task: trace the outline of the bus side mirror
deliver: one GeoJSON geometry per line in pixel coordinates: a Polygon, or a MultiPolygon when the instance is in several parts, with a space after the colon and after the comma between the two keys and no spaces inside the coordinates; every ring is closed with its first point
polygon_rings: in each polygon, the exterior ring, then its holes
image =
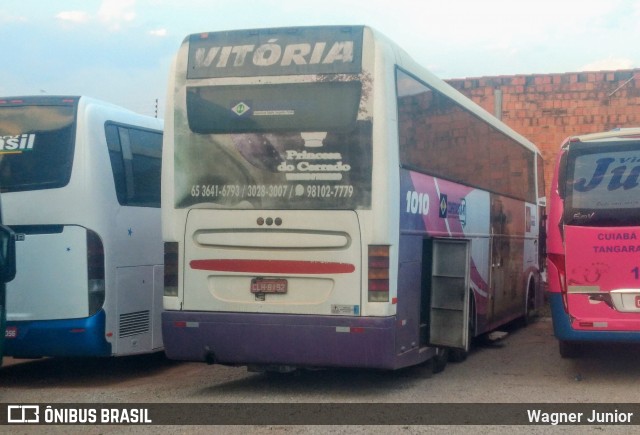
{"type": "Polygon", "coordinates": [[[0,224],[0,283],[5,283],[13,280],[16,274],[16,234],[8,227],[0,224]]]}
{"type": "Polygon", "coordinates": [[[565,199],[567,191],[567,167],[566,169],[567,161],[567,153],[563,152],[560,158],[558,169],[558,184],[557,188],[558,190],[558,194],[561,199],[565,199]]]}

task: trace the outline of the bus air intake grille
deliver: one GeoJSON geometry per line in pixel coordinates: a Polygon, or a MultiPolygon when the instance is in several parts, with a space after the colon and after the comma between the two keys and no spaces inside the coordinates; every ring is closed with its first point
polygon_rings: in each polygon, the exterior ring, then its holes
{"type": "Polygon", "coordinates": [[[147,309],[146,311],[142,311],[124,314],[120,314],[119,325],[119,337],[127,337],[150,332],[150,313],[147,309]]]}

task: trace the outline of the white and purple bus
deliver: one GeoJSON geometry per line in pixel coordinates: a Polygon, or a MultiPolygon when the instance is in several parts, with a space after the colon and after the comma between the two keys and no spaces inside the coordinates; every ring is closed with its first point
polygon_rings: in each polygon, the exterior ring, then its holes
{"type": "Polygon", "coordinates": [[[164,144],[162,209],[165,246],[165,284],[163,330],[166,354],[171,358],[281,371],[301,367],[353,367],[395,369],[433,359],[435,371],[443,369],[449,353],[455,360],[466,357],[470,338],[533,312],[541,305],[539,226],[544,194],[541,155],[534,145],[411,60],[406,53],[371,28],[359,25],[215,32],[187,36],[178,52],[170,81],[164,144]]]}
{"type": "Polygon", "coordinates": [[[162,350],[160,315],[162,310],[163,260],[160,214],[160,185],[163,120],[141,115],[109,103],[83,96],[26,96],[0,99],[0,182],[5,223],[17,234],[16,254],[19,267],[15,279],[7,285],[6,305],[7,315],[4,355],[23,358],[50,356],[118,356],[162,350]]]}

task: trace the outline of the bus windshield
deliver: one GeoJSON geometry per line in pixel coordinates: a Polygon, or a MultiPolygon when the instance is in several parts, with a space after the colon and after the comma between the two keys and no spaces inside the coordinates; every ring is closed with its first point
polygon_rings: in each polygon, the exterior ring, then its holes
{"type": "Polygon", "coordinates": [[[602,226],[607,225],[640,225],[640,162],[639,141],[609,142],[598,144],[572,144],[566,163],[566,179],[560,181],[566,188],[565,209],[565,223],[572,225],[602,226]]]}
{"type": "Polygon", "coordinates": [[[4,192],[24,191],[57,188],[65,186],[70,180],[74,145],[75,121],[75,105],[69,104],[57,106],[51,105],[46,106],[26,105],[0,107],[0,189],[4,192]]]}
{"type": "Polygon", "coordinates": [[[175,152],[176,178],[176,206],[182,208],[201,203],[207,203],[226,208],[299,209],[350,209],[370,207],[372,125],[362,109],[365,99],[362,82],[350,76],[329,76],[337,80],[261,85],[191,87],[187,89],[186,108],[189,131],[176,131],[175,152]]]}

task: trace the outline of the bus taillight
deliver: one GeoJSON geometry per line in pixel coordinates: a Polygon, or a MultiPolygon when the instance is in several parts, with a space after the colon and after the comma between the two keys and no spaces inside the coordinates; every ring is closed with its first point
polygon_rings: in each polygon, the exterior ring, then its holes
{"type": "Polygon", "coordinates": [[[568,307],[567,300],[566,272],[565,255],[561,254],[552,253],[548,253],[547,257],[557,270],[560,288],[564,303],[565,309],[568,307]]]}
{"type": "Polygon", "coordinates": [[[178,254],[179,246],[177,242],[165,242],[164,247],[164,295],[176,297],[178,296],[178,254]]]}
{"type": "Polygon", "coordinates": [[[93,315],[99,311],[102,307],[105,299],[105,278],[104,249],[103,244],[97,233],[87,229],[87,250],[88,294],[88,300],[89,316],[93,315]]]}
{"type": "Polygon", "coordinates": [[[368,249],[368,302],[389,302],[389,246],[375,245],[370,245],[368,249]]]}

